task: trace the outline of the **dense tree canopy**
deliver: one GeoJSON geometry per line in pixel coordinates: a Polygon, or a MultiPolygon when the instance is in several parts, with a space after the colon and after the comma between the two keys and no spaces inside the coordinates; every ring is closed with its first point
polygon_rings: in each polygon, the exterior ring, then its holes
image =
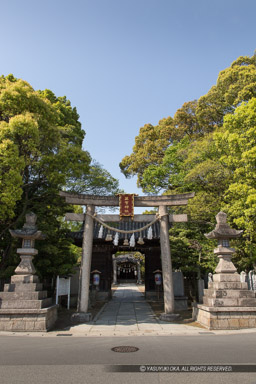
{"type": "Polygon", "coordinates": [[[138,178],[138,185],[140,185],[141,179],[144,171],[148,166],[152,164],[157,165],[161,162],[163,156],[166,149],[171,143],[171,134],[173,121],[171,117],[167,119],[164,119],[159,122],[158,126],[152,126],[151,124],[147,124],[140,129],[140,134],[135,139],[135,145],[133,148],[133,153],[129,156],[124,157],[124,158],[120,164],[121,169],[125,176],[129,177],[137,174],[138,178]]]}
{"type": "MultiPolygon", "coordinates": [[[[249,57],[241,57],[232,63],[230,67],[220,72],[216,83],[207,94],[194,101],[184,103],[174,116],[163,120],[169,122],[168,129],[168,139],[162,147],[157,143],[161,135],[161,126],[154,127],[150,125],[143,127],[135,141],[135,146],[131,155],[124,158],[120,164],[121,169],[126,175],[131,176],[137,174],[138,184],[147,193],[178,193],[196,191],[195,199],[190,200],[186,210],[190,215],[190,221],[196,223],[200,233],[194,228],[195,236],[204,250],[205,241],[203,234],[215,224],[215,216],[221,208],[227,212],[231,224],[244,230],[244,237],[240,243],[240,247],[238,264],[240,268],[251,268],[256,259],[256,239],[255,235],[256,193],[255,185],[256,173],[255,169],[256,145],[256,55],[249,57]],[[147,141],[147,145],[138,150],[137,144],[142,139],[147,141]],[[140,158],[143,152],[147,162],[142,162],[140,158]],[[154,161],[155,151],[158,155],[157,162],[154,161]],[[156,136],[151,138],[151,131],[156,132],[156,136]],[[148,136],[146,127],[150,127],[148,136]]],[[[190,232],[184,237],[184,230],[181,231],[177,238],[184,243],[189,242],[190,232]]],[[[184,259],[183,266],[188,264],[189,254],[195,252],[190,250],[184,259]]],[[[209,258],[209,253],[205,249],[203,257],[209,258]]],[[[178,234],[177,229],[173,229],[171,233],[178,234]]]]}
{"type": "Polygon", "coordinates": [[[47,234],[47,240],[36,245],[41,250],[35,261],[38,270],[42,275],[62,273],[68,273],[76,261],[76,253],[72,247],[71,240],[67,238],[67,229],[63,222],[62,218],[67,208],[64,199],[59,196],[59,191],[64,188],[82,192],[89,192],[100,191],[105,194],[118,191],[118,182],[105,170],[98,164],[92,160],[89,153],[81,148],[85,134],[81,127],[77,111],[65,97],[56,97],[50,90],[36,91],[26,82],[10,75],[0,77],[0,232],[1,252],[0,256],[1,270],[8,274],[11,269],[5,269],[9,265],[18,265],[11,247],[17,244],[10,237],[8,228],[19,228],[23,225],[25,213],[33,210],[38,216],[38,227],[47,234]]]}

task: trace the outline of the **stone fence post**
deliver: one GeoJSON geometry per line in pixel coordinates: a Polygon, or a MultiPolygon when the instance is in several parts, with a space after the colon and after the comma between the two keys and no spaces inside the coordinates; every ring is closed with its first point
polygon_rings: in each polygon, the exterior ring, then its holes
{"type": "Polygon", "coordinates": [[[205,283],[203,279],[198,279],[197,281],[198,297],[198,301],[199,303],[203,303],[203,299],[204,293],[205,283]]]}
{"type": "Polygon", "coordinates": [[[248,280],[247,273],[243,271],[240,273],[240,281],[243,283],[247,282],[248,284],[248,280]]]}
{"type": "Polygon", "coordinates": [[[248,278],[248,285],[250,290],[256,291],[256,275],[254,270],[250,270],[252,271],[249,271],[248,278]]]}
{"type": "Polygon", "coordinates": [[[212,273],[208,273],[208,284],[212,282],[213,282],[213,274],[212,273]]]}

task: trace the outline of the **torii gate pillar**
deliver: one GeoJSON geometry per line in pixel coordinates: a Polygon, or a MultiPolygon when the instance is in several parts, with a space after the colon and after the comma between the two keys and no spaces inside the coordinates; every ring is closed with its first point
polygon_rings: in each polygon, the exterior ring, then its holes
{"type": "Polygon", "coordinates": [[[81,266],[80,285],[78,303],[78,312],[72,315],[72,320],[82,322],[87,322],[91,320],[91,313],[88,312],[89,300],[89,293],[90,279],[91,265],[92,251],[93,241],[93,237],[94,221],[92,216],[95,211],[95,207],[92,205],[87,205],[87,209],[85,218],[85,222],[83,235],[82,256],[81,266]]]}
{"type": "Polygon", "coordinates": [[[159,206],[159,215],[161,216],[160,225],[160,234],[161,256],[163,282],[164,300],[164,305],[165,313],[161,314],[160,319],[167,321],[171,321],[180,316],[174,313],[174,294],[172,272],[172,267],[170,246],[169,237],[169,220],[166,206],[159,206]]]}

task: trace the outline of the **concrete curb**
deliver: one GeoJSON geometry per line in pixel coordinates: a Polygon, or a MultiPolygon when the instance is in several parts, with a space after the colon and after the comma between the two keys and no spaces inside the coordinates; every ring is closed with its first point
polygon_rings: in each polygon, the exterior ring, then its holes
{"type": "Polygon", "coordinates": [[[102,330],[97,333],[90,333],[89,330],[82,329],[78,331],[72,328],[67,331],[57,331],[45,333],[39,332],[20,332],[0,331],[0,337],[6,336],[13,337],[19,336],[20,337],[55,337],[57,336],[64,337],[68,336],[73,337],[92,338],[115,338],[122,337],[120,338],[139,337],[173,337],[177,336],[188,337],[203,337],[204,335],[219,336],[228,336],[237,335],[252,334],[256,334],[256,328],[252,329],[232,330],[224,330],[216,331],[200,330],[190,329],[192,330],[184,329],[173,329],[172,332],[165,331],[155,331],[148,333],[147,331],[119,332],[121,331],[110,332],[102,330]]]}

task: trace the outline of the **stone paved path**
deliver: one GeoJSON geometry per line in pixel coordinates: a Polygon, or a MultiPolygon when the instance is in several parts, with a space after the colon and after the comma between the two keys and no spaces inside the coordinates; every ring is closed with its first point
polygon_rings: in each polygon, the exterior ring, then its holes
{"type": "MultiPolygon", "coordinates": [[[[186,334],[186,330],[193,333],[192,327],[184,325],[167,323],[157,319],[149,304],[146,301],[143,294],[139,290],[136,284],[124,284],[118,286],[111,301],[106,304],[103,309],[94,322],[87,324],[82,324],[71,327],[70,331],[74,334],[79,333],[84,333],[89,336],[115,336],[138,335],[169,335],[182,326],[182,332],[186,334]]],[[[198,335],[198,331],[205,331],[202,329],[195,328],[194,330],[198,335]]]]}
{"type": "Polygon", "coordinates": [[[156,330],[161,330],[161,326],[156,319],[154,314],[149,304],[145,301],[144,297],[135,284],[126,284],[118,287],[116,290],[112,300],[107,304],[95,323],[95,331],[99,329],[101,325],[103,326],[110,325],[109,330],[116,331],[136,331],[150,328],[151,331],[156,330]]]}

